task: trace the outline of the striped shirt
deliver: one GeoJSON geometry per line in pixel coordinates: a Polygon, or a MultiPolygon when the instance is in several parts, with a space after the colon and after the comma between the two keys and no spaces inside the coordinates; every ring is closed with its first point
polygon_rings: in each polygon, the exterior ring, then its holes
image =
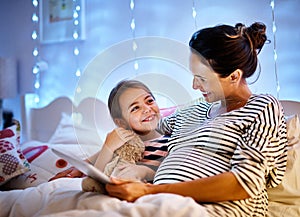
{"type": "Polygon", "coordinates": [[[286,126],[282,108],[277,99],[270,95],[252,95],[244,107],[222,114],[214,118],[210,118],[208,114],[211,104],[205,102],[201,102],[164,119],[160,124],[160,131],[172,135],[168,144],[169,154],[159,167],[154,179],[155,184],[173,183],[213,176],[221,173],[231,171],[235,176],[241,185],[250,196],[250,198],[242,200],[211,203],[200,203],[206,208],[209,215],[214,217],[225,216],[265,216],[268,208],[268,197],[266,188],[277,186],[282,180],[286,166],[287,149],[286,126]]]}
{"type": "Polygon", "coordinates": [[[167,154],[168,153],[167,149],[167,145],[163,137],[161,137],[154,140],[144,141],[145,147],[144,156],[143,158],[138,164],[147,166],[155,171],[156,171],[158,167],[161,163],[167,154]]]}

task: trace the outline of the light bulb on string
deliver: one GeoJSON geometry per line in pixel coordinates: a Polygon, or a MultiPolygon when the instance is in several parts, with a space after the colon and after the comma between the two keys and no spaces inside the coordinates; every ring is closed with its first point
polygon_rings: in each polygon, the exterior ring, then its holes
{"type": "Polygon", "coordinates": [[[38,56],[39,53],[38,48],[34,48],[33,52],[33,56],[36,56],[34,57],[38,56]]]}
{"type": "Polygon", "coordinates": [[[134,55],[135,60],[134,61],[134,67],[135,71],[137,71],[139,67],[138,61],[137,61],[136,57],[136,53],[138,46],[135,39],[135,33],[136,25],[134,15],[135,4],[134,0],[131,0],[130,2],[131,18],[130,27],[132,31],[132,48],[134,55]]]}
{"type": "Polygon", "coordinates": [[[135,5],[133,0],[131,0],[130,3],[130,9],[133,10],[135,5]]]}
{"type": "Polygon", "coordinates": [[[39,73],[40,70],[38,66],[36,64],[33,68],[32,73],[35,74],[39,73]]]}
{"type": "Polygon", "coordinates": [[[35,89],[39,89],[40,88],[40,84],[39,81],[36,81],[34,85],[35,89]]]}
{"type": "Polygon", "coordinates": [[[74,49],[74,55],[78,56],[79,54],[79,50],[76,46],[74,49]]]}
{"type": "Polygon", "coordinates": [[[195,0],[193,0],[192,5],[192,16],[194,20],[194,26],[196,30],[197,28],[197,18],[196,20],[197,13],[195,4],[195,0]]]}
{"type": "Polygon", "coordinates": [[[78,39],[79,35],[77,31],[75,30],[73,33],[73,37],[75,40],[78,39]]]}
{"type": "Polygon", "coordinates": [[[272,0],[270,1],[270,5],[272,14],[272,21],[273,27],[272,25],[273,37],[273,43],[274,49],[273,47],[274,59],[274,69],[276,81],[277,88],[276,89],[277,93],[277,97],[279,100],[279,96],[280,86],[278,74],[277,67],[277,61],[278,55],[277,57],[276,38],[276,31],[277,31],[275,19],[275,2],[276,1],[272,0]]]}
{"type": "Polygon", "coordinates": [[[38,5],[38,0],[32,0],[32,3],[34,7],[37,7],[38,5]]]}
{"type": "Polygon", "coordinates": [[[36,30],[35,29],[32,33],[32,39],[35,40],[37,39],[38,35],[36,30]]]}
{"type": "Polygon", "coordinates": [[[36,13],[33,13],[32,18],[33,23],[34,22],[38,22],[39,20],[39,19],[36,13]]]}
{"type": "Polygon", "coordinates": [[[39,103],[40,99],[39,95],[40,83],[40,74],[41,70],[39,66],[37,61],[40,59],[39,56],[39,40],[37,40],[39,35],[39,25],[38,27],[39,19],[38,13],[39,7],[38,9],[39,1],[37,0],[32,0],[32,4],[34,8],[34,12],[32,14],[32,21],[34,29],[31,34],[31,36],[35,43],[34,48],[32,52],[33,57],[34,55],[35,60],[35,64],[32,69],[32,73],[34,74],[35,78],[34,84],[33,84],[35,91],[35,96],[34,101],[35,103],[39,103]]]}
{"type": "Polygon", "coordinates": [[[133,18],[131,22],[131,26],[130,24],[132,30],[136,29],[135,28],[135,19],[133,18]]]}
{"type": "Polygon", "coordinates": [[[138,70],[139,66],[138,62],[139,61],[135,60],[134,65],[134,69],[137,70],[138,70]]]}
{"type": "Polygon", "coordinates": [[[79,77],[81,76],[81,71],[78,67],[75,74],[78,78],[79,77]]]}

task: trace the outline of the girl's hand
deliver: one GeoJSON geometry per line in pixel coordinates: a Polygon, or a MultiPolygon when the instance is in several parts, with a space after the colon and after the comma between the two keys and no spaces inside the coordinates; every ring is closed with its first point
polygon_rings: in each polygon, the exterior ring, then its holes
{"type": "Polygon", "coordinates": [[[117,128],[107,134],[104,144],[111,152],[113,152],[120,147],[130,140],[134,137],[134,132],[130,130],[127,130],[123,128],[117,128]]]}
{"type": "Polygon", "coordinates": [[[109,195],[130,202],[132,202],[144,195],[148,194],[150,188],[152,184],[134,181],[130,180],[120,179],[113,178],[111,177],[112,184],[106,184],[106,189],[109,195]]]}
{"type": "Polygon", "coordinates": [[[56,179],[65,177],[70,178],[83,177],[84,175],[83,173],[74,167],[73,166],[63,171],[58,173],[53,177],[48,180],[51,181],[56,179]]]}

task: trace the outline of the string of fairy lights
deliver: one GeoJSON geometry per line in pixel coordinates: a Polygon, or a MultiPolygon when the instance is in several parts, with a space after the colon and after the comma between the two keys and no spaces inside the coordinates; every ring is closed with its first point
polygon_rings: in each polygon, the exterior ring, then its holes
{"type": "MultiPolygon", "coordinates": [[[[73,35],[73,39],[77,41],[78,39],[79,41],[79,33],[80,15],[81,7],[78,1],[77,0],[73,0],[73,7],[74,5],[73,12],[73,22],[74,26],[73,35]]],[[[76,70],[75,75],[78,77],[82,76],[81,75],[81,71],[79,65],[79,57],[80,51],[78,46],[76,44],[73,51],[73,52],[75,56],[76,60],[76,70]]]]}
{"type": "MultiPolygon", "coordinates": [[[[39,0],[32,0],[32,4],[34,9],[32,16],[33,30],[31,36],[34,42],[32,54],[34,58],[34,65],[32,69],[32,72],[34,76],[34,85],[35,95],[34,102],[37,103],[39,102],[39,90],[41,85],[40,80],[41,71],[39,63],[40,59],[40,51],[39,28],[39,0]]],[[[274,71],[276,80],[276,84],[277,98],[279,98],[280,85],[278,76],[277,63],[276,31],[275,12],[275,0],[270,0],[270,5],[272,12],[272,24],[273,40],[274,64],[274,71]]],[[[139,65],[136,54],[138,47],[136,40],[136,36],[135,7],[135,0],[130,0],[130,7],[131,19],[130,26],[132,34],[132,48],[134,55],[134,68],[137,72],[139,65]]],[[[73,31],[73,39],[76,41],[80,39],[80,32],[79,25],[81,21],[80,16],[81,8],[80,4],[78,0],[73,0],[73,22],[74,26],[73,31]]],[[[81,70],[79,64],[79,59],[80,51],[78,43],[74,43],[73,53],[75,57],[76,64],[76,68],[75,75],[80,78],[81,75],[81,70]]],[[[197,21],[197,17],[196,4],[195,0],[192,0],[192,17],[194,21],[194,26],[197,31],[197,21]]]]}
{"type": "Polygon", "coordinates": [[[274,62],[274,68],[276,83],[277,98],[279,99],[280,86],[278,74],[277,65],[277,58],[276,37],[276,33],[277,29],[275,19],[275,0],[271,0],[270,3],[271,8],[272,12],[272,24],[273,40],[273,44],[274,62]]]}
{"type": "Polygon", "coordinates": [[[132,33],[132,49],[134,53],[134,69],[137,71],[139,67],[138,60],[137,62],[136,54],[138,46],[136,41],[135,30],[136,27],[134,14],[135,6],[135,2],[134,0],[130,0],[131,19],[130,26],[132,33]]]}
{"type": "Polygon", "coordinates": [[[194,20],[194,25],[196,31],[198,29],[197,24],[197,19],[196,18],[197,14],[195,0],[193,0],[192,3],[192,16],[194,20]]]}
{"type": "Polygon", "coordinates": [[[32,16],[33,28],[32,34],[31,36],[34,41],[34,46],[32,54],[33,55],[35,64],[34,65],[32,69],[32,72],[34,76],[34,87],[35,93],[34,102],[37,103],[38,103],[40,99],[39,99],[40,79],[40,68],[37,63],[38,63],[39,59],[39,53],[40,48],[39,37],[39,18],[38,14],[39,6],[39,1],[37,0],[32,0],[32,4],[34,8],[34,9],[32,16]]]}
{"type": "MultiPolygon", "coordinates": [[[[41,62],[40,51],[40,35],[39,22],[41,22],[39,16],[39,0],[32,0],[32,4],[34,8],[32,16],[33,29],[32,34],[31,36],[34,42],[34,46],[33,49],[32,54],[34,58],[34,65],[32,69],[32,72],[34,76],[34,90],[35,94],[34,101],[35,103],[39,103],[40,99],[39,96],[39,92],[41,84],[40,80],[42,68],[46,68],[41,65],[46,63],[42,61],[41,62]]],[[[75,41],[78,41],[80,38],[80,34],[81,34],[79,25],[81,21],[80,17],[81,13],[81,6],[78,0],[72,0],[73,2],[73,24],[74,28],[73,29],[72,36],[75,41]]],[[[74,43],[75,45],[73,51],[75,57],[76,67],[75,76],[80,77],[81,75],[81,71],[79,65],[79,57],[80,51],[78,46],[77,44],[79,43],[74,43]]]]}

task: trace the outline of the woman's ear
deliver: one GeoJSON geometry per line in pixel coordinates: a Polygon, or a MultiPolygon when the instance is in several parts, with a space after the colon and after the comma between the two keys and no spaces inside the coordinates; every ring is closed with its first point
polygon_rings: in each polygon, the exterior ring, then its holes
{"type": "Polygon", "coordinates": [[[231,84],[232,83],[236,83],[240,81],[242,77],[243,72],[241,71],[243,70],[237,69],[236,70],[232,72],[229,76],[231,84]]]}
{"type": "Polygon", "coordinates": [[[121,127],[125,129],[126,129],[128,125],[127,124],[124,120],[120,118],[115,118],[117,119],[114,119],[115,124],[119,127],[121,127]]]}

